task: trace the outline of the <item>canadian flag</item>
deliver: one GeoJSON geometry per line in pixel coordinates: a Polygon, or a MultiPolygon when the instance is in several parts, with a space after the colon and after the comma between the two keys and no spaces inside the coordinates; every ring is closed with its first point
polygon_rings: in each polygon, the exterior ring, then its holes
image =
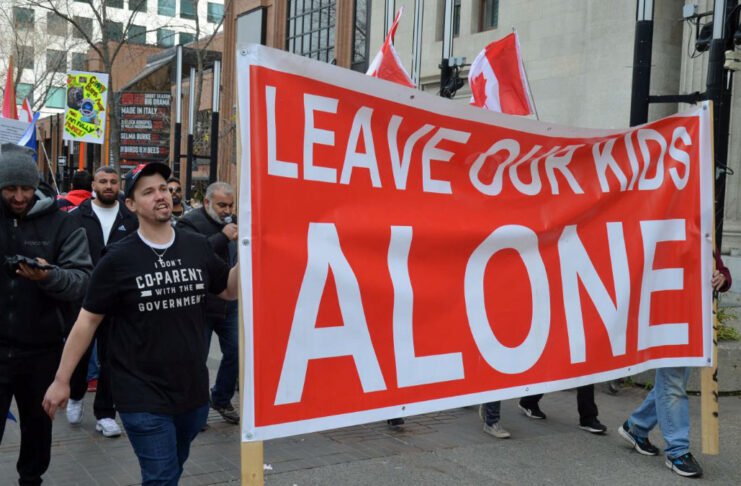
{"type": "Polygon", "coordinates": [[[528,115],[535,112],[534,102],[531,98],[523,63],[521,57],[517,33],[513,32],[501,39],[491,43],[480,52],[473,62],[469,72],[468,79],[472,92],[471,104],[492,111],[516,115],[528,115]]]}
{"type": "Polygon", "coordinates": [[[21,110],[18,113],[18,119],[22,121],[26,121],[30,123],[33,118],[33,114],[28,98],[24,98],[23,102],[21,106],[21,110]]]}
{"type": "Polygon", "coordinates": [[[416,87],[404,68],[394,47],[393,42],[394,37],[403,8],[400,8],[381,48],[370,65],[366,74],[370,76],[390,81],[413,88],[416,87]]]}

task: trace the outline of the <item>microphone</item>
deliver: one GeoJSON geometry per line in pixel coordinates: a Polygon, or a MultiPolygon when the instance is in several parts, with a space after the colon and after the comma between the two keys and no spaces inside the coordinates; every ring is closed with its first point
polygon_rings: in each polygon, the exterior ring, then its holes
{"type": "Polygon", "coordinates": [[[233,223],[233,219],[232,215],[228,215],[223,218],[223,222],[226,224],[230,224],[233,223]]]}

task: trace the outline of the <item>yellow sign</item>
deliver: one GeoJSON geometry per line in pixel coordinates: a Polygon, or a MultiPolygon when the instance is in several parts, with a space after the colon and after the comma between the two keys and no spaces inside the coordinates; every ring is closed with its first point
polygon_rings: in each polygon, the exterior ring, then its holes
{"type": "Polygon", "coordinates": [[[102,144],[104,140],[106,117],[108,84],[108,74],[73,71],[67,74],[67,100],[65,112],[64,140],[102,144]]]}

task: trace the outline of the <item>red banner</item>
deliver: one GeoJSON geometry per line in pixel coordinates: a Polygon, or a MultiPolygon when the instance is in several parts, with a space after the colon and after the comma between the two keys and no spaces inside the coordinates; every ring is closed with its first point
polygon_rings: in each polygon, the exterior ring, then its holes
{"type": "Polygon", "coordinates": [[[621,377],[659,366],[703,366],[711,363],[712,173],[709,105],[626,131],[572,129],[485,111],[264,47],[249,46],[238,55],[241,146],[240,220],[243,318],[246,330],[243,440],[260,440],[562,389],[621,377]]]}

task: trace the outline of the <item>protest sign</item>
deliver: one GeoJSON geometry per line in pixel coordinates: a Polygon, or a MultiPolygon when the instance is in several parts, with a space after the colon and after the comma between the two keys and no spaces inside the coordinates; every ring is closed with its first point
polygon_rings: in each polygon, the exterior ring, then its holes
{"type": "Polygon", "coordinates": [[[242,302],[245,336],[243,440],[261,440],[557,390],[613,379],[658,366],[708,366],[711,361],[711,303],[713,170],[711,158],[710,104],[630,130],[575,129],[489,112],[268,48],[250,45],[237,52],[241,156],[240,207],[242,302]]]}
{"type": "Polygon", "coordinates": [[[63,139],[79,142],[86,142],[98,144],[104,144],[107,105],[108,75],[103,73],[72,71],[67,74],[67,91],[63,139]]]}

